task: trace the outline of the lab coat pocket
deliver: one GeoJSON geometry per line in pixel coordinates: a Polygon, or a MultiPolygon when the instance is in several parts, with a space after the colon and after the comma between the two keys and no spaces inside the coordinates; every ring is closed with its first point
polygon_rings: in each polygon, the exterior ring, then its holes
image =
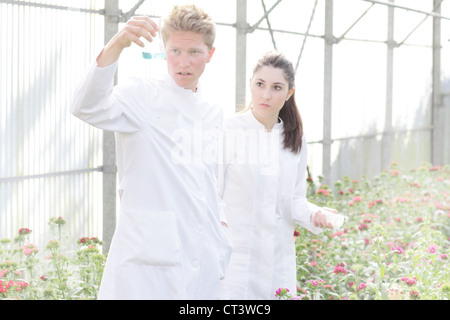
{"type": "Polygon", "coordinates": [[[177,230],[177,223],[174,211],[122,211],[121,220],[121,234],[122,254],[126,260],[125,263],[131,263],[144,265],[163,266],[172,266],[180,263],[180,243],[177,230]]]}

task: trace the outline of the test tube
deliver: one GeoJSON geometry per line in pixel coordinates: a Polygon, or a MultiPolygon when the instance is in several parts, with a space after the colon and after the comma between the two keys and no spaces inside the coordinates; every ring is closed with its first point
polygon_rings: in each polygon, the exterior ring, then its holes
{"type": "Polygon", "coordinates": [[[152,42],[148,42],[148,41],[144,39],[144,41],[146,44],[142,52],[142,57],[145,59],[165,59],[166,55],[164,45],[161,34],[161,20],[162,19],[158,18],[156,19],[152,19],[158,24],[159,30],[156,36],[157,37],[154,37],[152,42]]]}

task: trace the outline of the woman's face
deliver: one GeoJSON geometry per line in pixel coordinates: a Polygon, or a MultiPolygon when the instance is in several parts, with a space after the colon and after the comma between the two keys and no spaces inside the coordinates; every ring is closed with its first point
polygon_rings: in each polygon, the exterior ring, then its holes
{"type": "Polygon", "coordinates": [[[254,75],[250,84],[252,99],[252,106],[255,117],[264,120],[272,119],[278,121],[278,115],[285,102],[291,97],[295,90],[294,88],[290,89],[288,81],[285,77],[283,69],[276,68],[269,66],[262,66],[254,75]]]}

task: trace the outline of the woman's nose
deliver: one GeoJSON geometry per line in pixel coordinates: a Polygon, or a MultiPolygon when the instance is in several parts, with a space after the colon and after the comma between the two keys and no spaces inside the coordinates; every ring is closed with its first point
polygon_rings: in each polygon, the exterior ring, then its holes
{"type": "Polygon", "coordinates": [[[271,99],[271,95],[272,97],[270,90],[264,90],[263,94],[263,98],[268,100],[271,99]]]}

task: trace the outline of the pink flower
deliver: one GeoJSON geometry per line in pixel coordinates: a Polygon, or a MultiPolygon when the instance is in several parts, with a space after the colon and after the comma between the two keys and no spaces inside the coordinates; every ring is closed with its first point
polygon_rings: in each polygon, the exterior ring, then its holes
{"type": "Polygon", "coordinates": [[[331,237],[340,236],[341,236],[345,233],[339,230],[337,231],[331,235],[331,237]]]}
{"type": "Polygon", "coordinates": [[[411,200],[407,198],[399,196],[398,198],[397,196],[396,202],[405,203],[410,202],[411,200]]]}
{"type": "Polygon", "coordinates": [[[36,253],[39,251],[36,246],[32,244],[29,244],[24,246],[24,254],[28,256],[31,254],[36,253]]]}
{"type": "Polygon", "coordinates": [[[360,291],[369,286],[365,283],[360,283],[358,286],[358,291],[360,291]]]}
{"type": "Polygon", "coordinates": [[[419,297],[419,292],[415,291],[411,291],[410,293],[409,291],[409,298],[412,300],[417,300],[419,297]]]}
{"type": "Polygon", "coordinates": [[[446,254],[440,254],[438,258],[438,260],[447,260],[448,259],[448,255],[446,254]]]}
{"type": "Polygon", "coordinates": [[[361,231],[364,230],[368,230],[368,225],[364,223],[360,223],[360,226],[357,228],[361,231]]]}
{"type": "Polygon", "coordinates": [[[276,291],[275,297],[282,296],[286,295],[289,291],[289,289],[285,288],[278,288],[276,291]]]}
{"type": "Polygon", "coordinates": [[[329,191],[326,189],[320,189],[316,191],[316,194],[323,194],[325,196],[329,196],[329,191]]]}
{"type": "Polygon", "coordinates": [[[403,254],[404,252],[404,250],[399,246],[395,247],[393,247],[392,246],[391,251],[394,251],[399,254],[403,254]]]}
{"type": "Polygon", "coordinates": [[[417,278],[415,277],[410,278],[408,277],[402,277],[401,280],[402,281],[409,285],[410,286],[414,285],[415,283],[416,285],[417,278]]]}
{"type": "Polygon", "coordinates": [[[319,282],[315,280],[311,280],[310,283],[314,286],[318,286],[319,284],[319,282]]]}
{"type": "Polygon", "coordinates": [[[0,278],[1,278],[10,271],[7,269],[5,270],[0,270],[0,278]]]}
{"type": "Polygon", "coordinates": [[[337,275],[340,273],[342,273],[346,275],[347,273],[346,269],[344,268],[343,264],[338,264],[335,268],[333,272],[337,275]]]}
{"type": "Polygon", "coordinates": [[[426,252],[433,254],[436,253],[437,247],[437,245],[435,244],[430,244],[430,245],[426,250],[426,252]]]}
{"type": "Polygon", "coordinates": [[[354,196],[352,200],[354,202],[361,202],[362,200],[363,199],[359,196],[354,196]]]}
{"type": "Polygon", "coordinates": [[[325,282],[325,281],[321,279],[317,280],[310,280],[306,281],[307,284],[311,284],[313,287],[317,287],[318,286],[322,283],[323,285],[325,282]]]}

